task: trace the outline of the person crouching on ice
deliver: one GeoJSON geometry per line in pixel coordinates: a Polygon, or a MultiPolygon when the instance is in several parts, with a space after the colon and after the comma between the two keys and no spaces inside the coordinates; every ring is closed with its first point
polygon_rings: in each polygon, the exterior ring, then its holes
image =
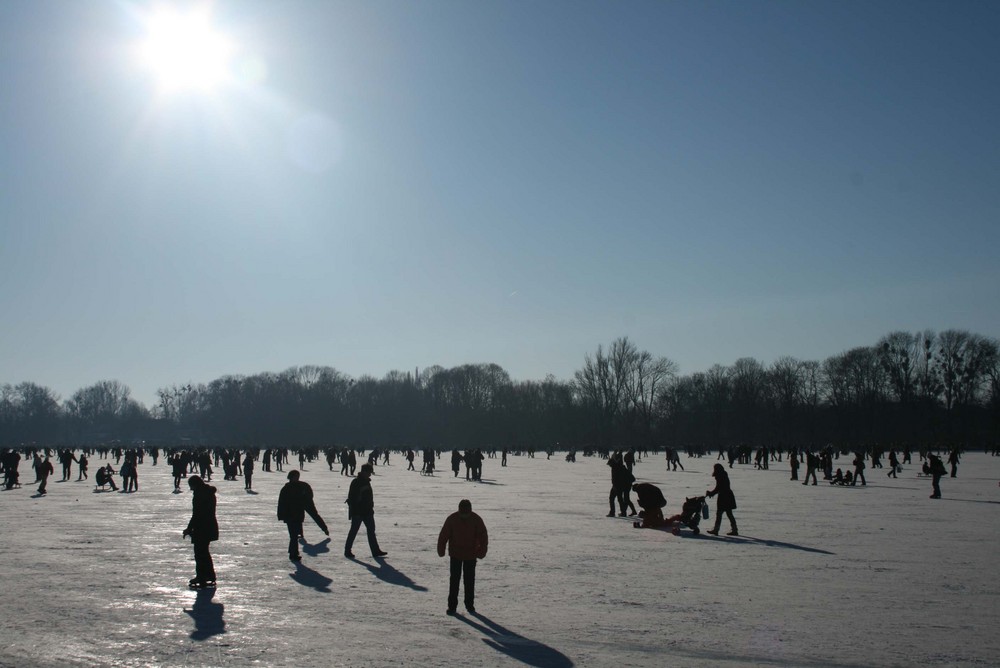
{"type": "Polygon", "coordinates": [[[639,506],[643,509],[638,514],[643,519],[641,523],[637,522],[633,525],[643,528],[655,528],[665,525],[662,509],[667,505],[667,501],[658,487],[650,483],[638,483],[632,485],[632,490],[636,492],[639,506]]]}

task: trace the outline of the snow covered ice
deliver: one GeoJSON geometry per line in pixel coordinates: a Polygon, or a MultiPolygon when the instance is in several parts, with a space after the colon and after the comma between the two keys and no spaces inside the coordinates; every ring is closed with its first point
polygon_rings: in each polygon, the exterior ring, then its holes
{"type": "MultiPolygon", "coordinates": [[[[453,478],[449,469],[429,478],[408,470],[400,454],[376,468],[373,480],[379,541],[390,556],[380,562],[369,557],[363,531],[354,547],[356,561],[343,558],[343,542],[349,525],[344,502],[350,480],[320,461],[307,464],[301,478],[313,486],[317,508],[331,528],[330,540],[306,517],[302,563],[287,560],[287,532],[274,513],[285,473],[256,471],[253,494],[218,474],[220,540],[211,546],[219,581],[217,590],[193,591],[186,587],[194,572],[191,543],[180,536],[191,514],[191,492],[174,494],[169,466],[140,465],[138,493],[94,492],[93,475],[103,460],[92,458],[90,481],[61,483],[59,466],[44,498],[36,498],[29,461],[20,465],[23,488],[0,492],[2,582],[0,666],[381,666],[991,666],[999,664],[1000,583],[996,575],[1000,551],[1000,458],[966,453],[956,478],[942,479],[943,500],[929,500],[930,482],[909,465],[896,481],[869,467],[867,487],[804,486],[790,480],[787,463],[773,463],[769,472],[738,465],[730,470],[741,537],[731,538],[633,528],[631,520],[607,517],[610,470],[598,456],[567,464],[561,456],[485,460],[482,483],[453,478]],[[490,529],[490,551],[477,570],[478,615],[445,616],[449,564],[435,553],[438,530],[461,498],[469,498],[490,529]]],[[[666,472],[662,454],[641,460],[635,477],[659,485],[669,501],[664,514],[676,513],[685,498],[711,489],[714,456],[682,459],[686,472],[666,472]]],[[[834,463],[848,469],[850,456],[834,463]]]]}

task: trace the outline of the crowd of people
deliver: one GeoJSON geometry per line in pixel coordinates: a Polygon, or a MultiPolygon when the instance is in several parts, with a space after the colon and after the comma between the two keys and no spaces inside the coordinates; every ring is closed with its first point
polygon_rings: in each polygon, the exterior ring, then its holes
{"type": "MultiPolygon", "coordinates": [[[[635,465],[650,454],[644,450],[583,449],[584,456],[599,455],[607,460],[612,479],[608,516],[639,517],[633,524],[641,528],[666,528],[678,533],[683,526],[698,534],[700,519],[709,519],[709,499],[715,499],[715,523],[706,533],[718,536],[723,518],[729,520],[729,536],[740,536],[733,511],[738,508],[727,470],[737,464],[752,465],[754,470],[769,470],[772,463],[788,462],[791,481],[799,481],[799,468],[806,468],[802,485],[818,484],[818,474],[833,486],[866,486],[865,470],[883,469],[882,459],[888,462],[887,476],[894,479],[905,465],[912,464],[915,448],[859,448],[850,453],[830,446],[818,449],[738,446],[720,449],[712,469],[713,487],[702,495],[685,499],[680,512],[665,518],[666,499],[658,486],[635,479],[635,465]],[[845,454],[853,457],[849,468],[834,468],[834,462],[845,454]],[[636,495],[640,511],[631,500],[632,491],[636,495]]],[[[219,531],[215,516],[217,488],[210,484],[216,471],[222,470],[223,480],[234,481],[242,475],[246,492],[251,494],[255,470],[282,472],[289,463],[290,449],[280,448],[167,448],[163,453],[173,478],[174,493],[180,493],[184,478],[192,494],[192,516],[182,534],[193,542],[196,573],[189,583],[192,588],[215,587],[216,578],[209,545],[218,539],[219,531]]],[[[288,555],[292,562],[301,561],[299,546],[307,514],[327,537],[330,530],[314,505],[312,488],[299,475],[306,465],[323,457],[332,473],[339,462],[341,475],[352,478],[346,501],[350,523],[344,546],[344,557],[354,559],[353,546],[362,524],[365,528],[369,550],[376,560],[387,556],[376,538],[372,476],[376,466],[389,464],[390,449],[370,449],[366,463],[357,469],[357,459],[366,451],[349,448],[307,448],[295,450],[299,468],[290,470],[277,502],[277,519],[286,524],[289,538],[288,555]]],[[[112,447],[88,448],[9,448],[0,453],[0,469],[7,491],[21,486],[20,462],[30,460],[39,497],[47,493],[48,478],[55,473],[54,459],[60,465],[63,483],[72,481],[74,463],[77,467],[76,482],[91,481],[88,472],[92,456],[107,460],[94,474],[95,491],[139,492],[138,471],[146,456],[156,465],[162,451],[156,447],[112,447]],[[123,482],[120,491],[115,476],[123,482]]],[[[443,557],[447,546],[451,560],[448,614],[455,614],[459,584],[464,583],[466,608],[474,613],[475,563],[487,553],[487,532],[481,516],[471,512],[471,503],[463,499],[457,512],[448,517],[439,537],[438,552],[443,557]]],[[[434,476],[439,458],[449,458],[452,477],[459,477],[464,464],[466,481],[482,481],[483,460],[501,457],[501,467],[506,467],[509,450],[472,448],[465,451],[424,449],[421,475],[434,476]]],[[[923,448],[916,450],[921,465],[918,474],[932,479],[932,498],[941,498],[940,479],[949,474],[956,478],[961,456],[960,448],[949,448],[945,457],[923,448]]],[[[677,449],[665,448],[666,471],[685,470],[677,449]]],[[[414,449],[401,450],[409,471],[416,471],[414,449]]],[[[703,457],[706,450],[687,448],[688,457],[703,457]]],[[[576,462],[576,450],[569,450],[565,461],[576,462]]],[[[513,451],[533,459],[534,450],[513,451]]]]}

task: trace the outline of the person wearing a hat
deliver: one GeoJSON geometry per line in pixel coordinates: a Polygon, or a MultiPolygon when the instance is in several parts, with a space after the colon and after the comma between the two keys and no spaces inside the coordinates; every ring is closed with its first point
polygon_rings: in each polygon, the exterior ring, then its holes
{"type": "Polygon", "coordinates": [[[471,501],[464,499],[459,502],[458,512],[452,513],[446,520],[439,535],[437,549],[439,556],[444,558],[446,545],[450,559],[450,580],[447,615],[455,615],[458,599],[459,580],[464,579],[464,602],[467,612],[476,613],[474,604],[475,590],[475,571],[477,560],[486,557],[488,546],[488,533],[482,518],[472,511],[471,501]]]}

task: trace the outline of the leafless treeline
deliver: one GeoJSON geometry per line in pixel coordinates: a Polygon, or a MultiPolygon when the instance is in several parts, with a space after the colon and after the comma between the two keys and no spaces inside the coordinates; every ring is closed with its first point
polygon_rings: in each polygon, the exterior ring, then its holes
{"type": "Polygon", "coordinates": [[[750,357],[683,376],[673,361],[642,350],[623,337],[587,356],[572,380],[515,381],[497,364],[470,364],[452,368],[430,367],[419,372],[391,372],[383,378],[351,378],[330,367],[303,366],[276,373],[223,377],[206,384],[161,388],[158,404],[150,409],[131,398],[129,388],[118,381],[103,381],[77,391],[64,402],[47,388],[29,382],[0,386],[0,440],[4,445],[74,443],[114,440],[237,445],[329,445],[442,447],[578,447],[749,444],[762,443],[800,445],[954,441],[975,445],[1000,439],[1000,347],[997,340],[958,330],[890,333],[872,346],[854,348],[819,362],[783,357],[768,365],[750,357]]]}

